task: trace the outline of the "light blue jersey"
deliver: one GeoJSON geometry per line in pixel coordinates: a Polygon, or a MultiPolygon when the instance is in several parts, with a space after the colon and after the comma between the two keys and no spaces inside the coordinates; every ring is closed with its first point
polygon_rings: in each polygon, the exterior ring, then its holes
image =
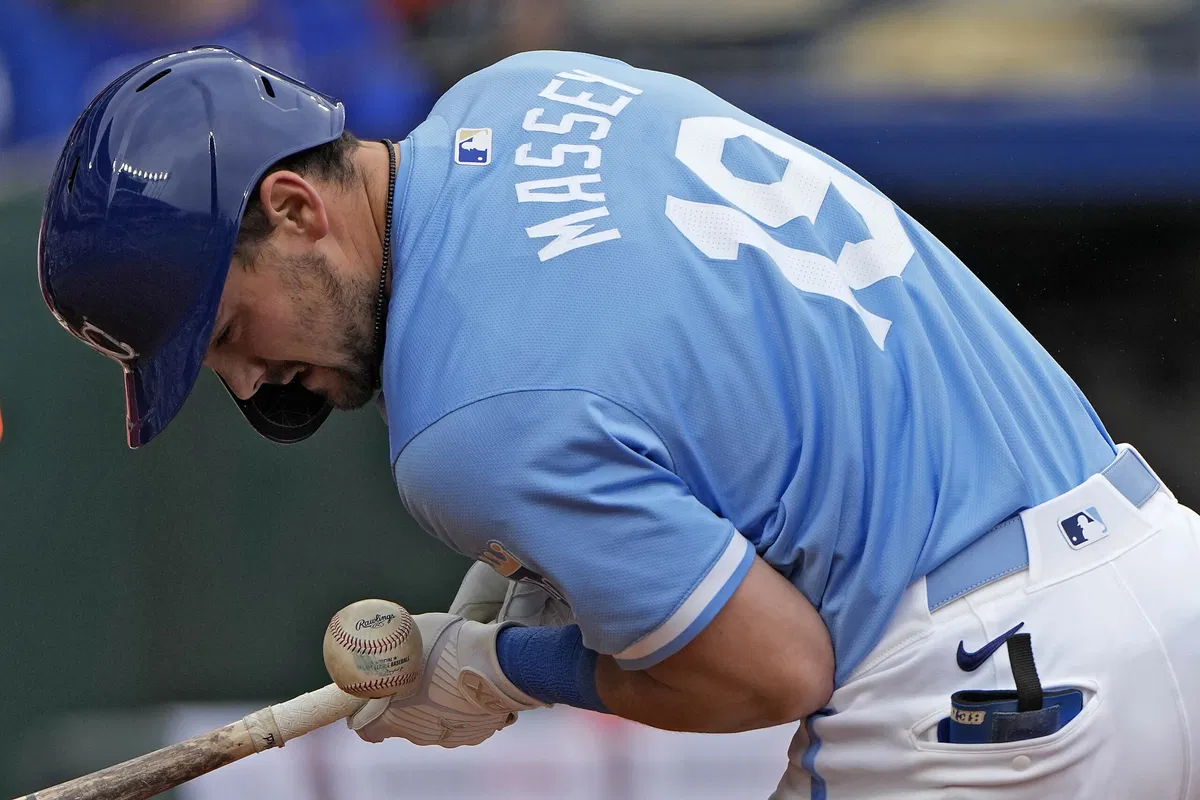
{"type": "Polygon", "coordinates": [[[586,55],[546,52],[514,56],[457,84],[404,144],[396,197],[395,274],[388,321],[384,384],[394,476],[406,506],[421,525],[455,549],[566,597],[578,617],[586,645],[635,669],[655,664],[683,647],[715,616],[746,574],[756,553],[787,578],[818,608],[833,637],[839,685],[879,639],[904,589],[1009,515],[1059,495],[1107,465],[1115,455],[1111,440],[1074,383],[973,275],[934,237],[851,171],[681,78],[586,55]]]}

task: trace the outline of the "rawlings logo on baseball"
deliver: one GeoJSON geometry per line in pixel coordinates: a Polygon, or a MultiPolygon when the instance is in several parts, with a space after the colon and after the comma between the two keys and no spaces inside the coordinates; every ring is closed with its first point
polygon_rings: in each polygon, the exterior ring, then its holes
{"type": "Polygon", "coordinates": [[[395,614],[376,614],[372,619],[362,619],[358,620],[355,626],[355,631],[360,631],[364,629],[371,629],[378,628],[389,623],[395,619],[395,614]]]}
{"type": "Polygon", "coordinates": [[[323,652],[326,666],[335,683],[346,693],[363,698],[375,698],[412,693],[419,687],[424,666],[420,631],[407,611],[397,604],[378,599],[368,599],[351,604],[334,615],[326,630],[323,652]]]}

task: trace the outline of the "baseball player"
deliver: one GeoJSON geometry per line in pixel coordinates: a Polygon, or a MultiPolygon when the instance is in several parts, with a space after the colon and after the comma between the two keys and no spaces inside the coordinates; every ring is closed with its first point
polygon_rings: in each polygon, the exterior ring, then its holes
{"type": "Polygon", "coordinates": [[[66,143],[48,194],[38,255],[44,297],[65,328],[124,367],[130,446],[144,446],[169,424],[206,364],[220,376],[255,429],[273,441],[296,442],[314,433],[332,408],[358,408],[377,394],[389,426],[389,461],[403,504],[427,532],[476,560],[450,612],[419,615],[427,662],[423,689],[405,701],[372,700],[349,724],[367,741],[394,736],[445,746],[480,743],[531,708],[562,703],[677,731],[730,732],[801,721],[776,798],[929,797],[1200,797],[1191,729],[1200,717],[1200,525],[1130,446],[1116,446],[1075,384],[958,259],[924,228],[849,169],[683,79],[588,55],[548,51],[514,56],[459,82],[400,145],[356,141],[336,100],[221,48],[199,48],[140,65],[112,83],[83,113],[66,143]]]}

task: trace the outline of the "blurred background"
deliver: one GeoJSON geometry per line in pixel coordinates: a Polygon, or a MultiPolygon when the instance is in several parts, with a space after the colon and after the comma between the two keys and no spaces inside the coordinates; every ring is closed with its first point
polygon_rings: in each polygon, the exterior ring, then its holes
{"type": "MultiPolygon", "coordinates": [[[[0,798],[24,793],[217,725],[326,682],[318,647],[326,620],[341,605],[367,595],[395,598],[417,613],[446,607],[467,564],[417,529],[402,509],[386,468],[386,430],[375,411],[335,416],[312,442],[286,450],[257,439],[208,374],[170,431],[142,453],[124,449],[119,370],[63,333],[43,307],[36,280],[35,247],[44,186],[59,144],[80,109],[109,80],[147,57],[194,44],[221,43],[304,79],[347,102],[349,126],[361,136],[402,138],[453,81],[511,52],[539,48],[582,49],[689,76],[757,115],[849,164],[923,222],[979,274],[1081,384],[1116,439],[1135,443],[1185,503],[1200,504],[1197,341],[1200,151],[1200,0],[287,0],[0,0],[0,655],[0,798]]],[[[339,726],[197,781],[177,798],[581,798],[764,797],[782,771],[790,730],[726,737],[672,736],[570,710],[537,713],[475,750],[429,752],[395,742],[368,748],[339,726]]]]}

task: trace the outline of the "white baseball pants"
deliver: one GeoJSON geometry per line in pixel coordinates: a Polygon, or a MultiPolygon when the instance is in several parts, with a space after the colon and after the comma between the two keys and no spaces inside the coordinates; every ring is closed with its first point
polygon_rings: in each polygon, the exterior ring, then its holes
{"type": "Polygon", "coordinates": [[[1078,488],[1021,514],[1028,553],[1029,568],[994,581],[930,612],[925,577],[910,586],[882,641],[830,700],[830,713],[812,716],[796,734],[789,755],[790,763],[772,800],[866,798],[1033,799],[1200,798],[1200,777],[1192,769],[1200,760],[1200,518],[1162,487],[1137,507],[1104,478],[1097,475],[1078,488]],[[973,673],[962,670],[956,658],[960,640],[970,653],[1021,623],[1032,638],[1033,655],[1044,688],[1075,687],[1083,692],[1083,710],[1058,731],[1035,739],[995,744],[939,743],[938,721],[948,716],[952,692],[1015,688],[1007,651],[1002,646],[973,673]],[[1081,509],[1098,509],[1107,531],[1084,546],[1072,546],[1063,524],[1081,509]]]}

